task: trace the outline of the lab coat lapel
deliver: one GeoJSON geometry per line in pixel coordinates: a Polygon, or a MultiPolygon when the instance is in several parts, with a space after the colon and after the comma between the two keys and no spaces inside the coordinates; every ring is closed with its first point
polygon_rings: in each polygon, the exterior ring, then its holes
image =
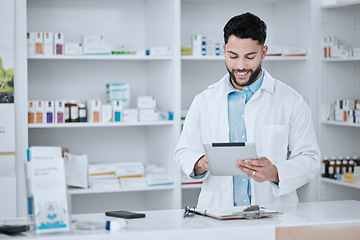
{"type": "Polygon", "coordinates": [[[207,100],[207,106],[210,120],[212,127],[212,142],[229,142],[229,136],[228,115],[227,92],[227,83],[229,76],[227,73],[220,81],[210,86],[211,90],[211,94],[209,94],[209,98],[207,100]]]}

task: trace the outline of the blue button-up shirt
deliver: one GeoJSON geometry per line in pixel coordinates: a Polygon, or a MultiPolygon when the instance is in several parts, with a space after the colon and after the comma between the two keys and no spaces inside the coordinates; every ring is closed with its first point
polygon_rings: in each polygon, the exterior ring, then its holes
{"type": "MultiPolygon", "coordinates": [[[[245,125],[245,117],[244,115],[245,105],[251,98],[254,94],[260,87],[263,81],[263,71],[261,76],[253,83],[251,85],[244,87],[242,91],[238,90],[234,88],[229,80],[228,107],[229,135],[230,142],[247,142],[247,137],[245,125]]],[[[239,206],[250,205],[251,199],[251,193],[250,176],[233,176],[233,183],[234,205],[239,206]]]]}
{"type": "MultiPolygon", "coordinates": [[[[247,140],[244,115],[245,105],[260,87],[263,81],[264,72],[263,70],[261,75],[255,82],[248,86],[244,87],[242,91],[238,90],[234,88],[230,81],[228,83],[228,104],[229,138],[230,142],[246,142],[247,140]]],[[[251,192],[250,177],[246,176],[233,176],[233,183],[234,205],[239,206],[250,205],[251,199],[251,192]]],[[[189,176],[193,178],[201,178],[205,176],[206,172],[200,175],[195,176],[194,170],[189,176]]]]}

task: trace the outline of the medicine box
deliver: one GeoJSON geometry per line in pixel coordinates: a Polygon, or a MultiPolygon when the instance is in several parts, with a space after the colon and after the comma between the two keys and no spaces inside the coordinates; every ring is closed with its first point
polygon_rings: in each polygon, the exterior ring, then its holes
{"type": "Polygon", "coordinates": [[[81,55],[83,54],[82,50],[83,52],[82,44],[79,42],[66,42],[65,45],[65,55],[81,55]]]}
{"type": "Polygon", "coordinates": [[[34,32],[31,32],[27,33],[27,55],[30,56],[36,55],[35,54],[35,34],[34,32]]]}
{"type": "Polygon", "coordinates": [[[157,121],[159,120],[159,116],[158,111],[157,109],[139,109],[139,121],[157,121]]]}
{"type": "Polygon", "coordinates": [[[45,122],[48,123],[54,123],[55,108],[54,107],[54,101],[45,101],[45,122]]]}
{"type": "Polygon", "coordinates": [[[144,165],[140,162],[128,162],[126,163],[117,163],[116,166],[116,174],[117,178],[140,177],[143,177],[144,175],[145,170],[144,169],[144,165]]]}
{"type": "Polygon", "coordinates": [[[201,49],[201,55],[206,56],[207,54],[207,45],[206,40],[207,40],[205,36],[202,36],[202,39],[201,44],[202,42],[201,49]]]}
{"type": "Polygon", "coordinates": [[[121,188],[146,188],[147,186],[147,179],[144,177],[132,177],[130,178],[121,178],[120,180],[120,184],[121,188]]]}
{"type": "Polygon", "coordinates": [[[65,121],[64,116],[65,112],[65,108],[64,104],[66,104],[62,101],[55,101],[55,123],[64,123],[65,121]]]}
{"type": "Polygon", "coordinates": [[[43,55],[43,45],[44,41],[43,36],[43,32],[36,32],[35,35],[35,54],[38,55],[43,55]]]}
{"type": "Polygon", "coordinates": [[[115,177],[116,168],[116,164],[112,163],[106,163],[104,164],[89,164],[89,175],[90,177],[99,176],[110,175],[110,177],[115,177]]]}
{"type": "Polygon", "coordinates": [[[197,34],[198,35],[193,35],[191,36],[192,52],[193,56],[201,56],[202,48],[202,36],[197,34]]]}
{"type": "Polygon", "coordinates": [[[150,50],[150,55],[153,56],[167,56],[171,54],[171,52],[170,48],[166,47],[151,47],[150,50]]]}
{"type": "Polygon", "coordinates": [[[100,122],[101,105],[101,101],[99,100],[89,100],[87,103],[88,110],[87,112],[87,116],[88,122],[100,122]]]}
{"type": "Polygon", "coordinates": [[[108,122],[112,122],[112,105],[110,104],[103,104],[101,107],[101,122],[105,123],[108,122]]]}
{"type": "Polygon", "coordinates": [[[146,178],[147,180],[147,185],[150,186],[155,186],[168,185],[172,185],[173,183],[173,178],[171,174],[169,173],[162,173],[160,174],[147,174],[146,178]]]}
{"type": "Polygon", "coordinates": [[[165,120],[173,120],[173,112],[169,111],[158,111],[158,120],[162,121],[165,120]]]}
{"type": "Polygon", "coordinates": [[[105,44],[105,37],[101,35],[83,35],[82,38],[82,43],[85,45],[83,46],[88,45],[105,44]]]}
{"type": "Polygon", "coordinates": [[[121,113],[123,108],[122,105],[123,107],[122,101],[118,100],[113,100],[112,105],[112,116],[113,122],[120,122],[121,120],[121,113]]]}
{"type": "Polygon", "coordinates": [[[64,34],[62,33],[54,33],[54,55],[63,55],[64,53],[64,34]]]}
{"type": "Polygon", "coordinates": [[[106,86],[107,102],[111,103],[114,100],[120,100],[123,102],[123,106],[124,108],[128,108],[130,104],[130,84],[128,83],[108,83],[106,86]]]}
{"type": "Polygon", "coordinates": [[[124,108],[122,114],[121,113],[122,117],[122,121],[125,122],[137,122],[138,120],[138,109],[136,108],[124,108]]]}
{"type": "Polygon", "coordinates": [[[39,101],[35,101],[35,106],[36,118],[35,122],[38,123],[44,123],[44,114],[45,110],[44,105],[44,101],[38,100],[39,101]]]}
{"type": "Polygon", "coordinates": [[[53,55],[53,50],[54,36],[53,32],[45,32],[44,35],[44,45],[43,47],[44,51],[44,55],[53,55]]]}
{"type": "Polygon", "coordinates": [[[137,99],[137,108],[140,109],[155,109],[156,107],[156,101],[155,97],[151,96],[139,96],[137,99]]]}
{"type": "Polygon", "coordinates": [[[35,123],[35,101],[28,101],[28,123],[30,124],[35,123]]]}
{"type": "Polygon", "coordinates": [[[97,44],[85,45],[84,43],[83,50],[84,55],[109,55],[110,53],[110,49],[108,44],[97,44]]]}

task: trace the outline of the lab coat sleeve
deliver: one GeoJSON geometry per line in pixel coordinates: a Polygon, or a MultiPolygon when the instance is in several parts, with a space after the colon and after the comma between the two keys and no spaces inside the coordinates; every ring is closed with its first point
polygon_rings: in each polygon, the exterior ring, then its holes
{"type": "MultiPolygon", "coordinates": [[[[202,143],[200,123],[201,119],[200,109],[199,104],[199,96],[197,95],[194,99],[187,114],[179,141],[175,150],[175,160],[179,169],[182,169],[186,176],[190,177],[189,175],[193,172],[194,166],[198,159],[204,155],[204,151],[202,143]]],[[[208,175],[208,171],[203,178],[197,179],[198,180],[206,178],[208,175]]]]}
{"type": "Polygon", "coordinates": [[[288,145],[290,154],[288,159],[275,164],[278,170],[279,182],[279,186],[272,186],[274,196],[279,196],[287,194],[294,191],[307,183],[316,176],[320,168],[320,151],[318,147],[311,117],[310,109],[302,97],[300,95],[299,98],[293,106],[289,126],[289,145],[288,145]]]}

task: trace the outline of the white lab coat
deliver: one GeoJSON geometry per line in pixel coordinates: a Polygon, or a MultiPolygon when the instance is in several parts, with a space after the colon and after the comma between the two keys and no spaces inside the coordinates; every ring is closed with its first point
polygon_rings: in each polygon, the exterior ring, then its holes
{"type": "MultiPolygon", "coordinates": [[[[248,142],[255,142],[258,155],[267,157],[277,168],[280,182],[278,186],[268,181],[261,183],[251,180],[251,204],[259,204],[259,205],[289,203],[298,203],[298,198],[295,190],[307,183],[316,176],[320,167],[320,154],[313,127],[310,110],[302,96],[285,84],[273,78],[265,71],[262,85],[245,106],[245,124],[248,142]]],[[[227,99],[229,74],[226,74],[221,80],[206,89],[195,97],[187,114],[182,133],[175,151],[175,157],[178,167],[182,169],[187,176],[192,172],[196,162],[204,153],[203,143],[222,142],[229,142],[228,107],[227,99]]],[[[229,207],[234,206],[233,197],[233,185],[232,176],[211,176],[211,168],[204,177],[197,207],[201,208],[216,207],[229,207]]]]}

